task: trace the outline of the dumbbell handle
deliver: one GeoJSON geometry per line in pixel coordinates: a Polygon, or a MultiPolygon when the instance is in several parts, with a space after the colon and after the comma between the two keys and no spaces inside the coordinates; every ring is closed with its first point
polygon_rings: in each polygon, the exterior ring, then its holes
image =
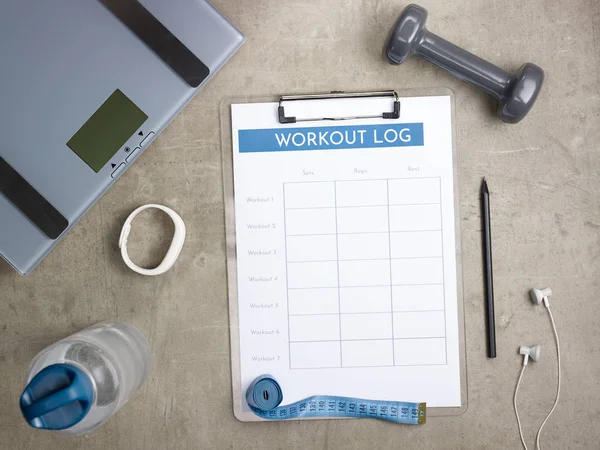
{"type": "Polygon", "coordinates": [[[422,40],[415,50],[415,53],[434,64],[450,72],[459,78],[471,83],[493,95],[498,99],[502,98],[513,76],[500,68],[457,46],[429,31],[425,31],[422,40]]]}

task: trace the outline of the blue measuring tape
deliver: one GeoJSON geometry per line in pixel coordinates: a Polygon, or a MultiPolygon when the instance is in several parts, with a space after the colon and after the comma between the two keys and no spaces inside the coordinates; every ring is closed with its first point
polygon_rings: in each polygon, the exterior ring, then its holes
{"type": "Polygon", "coordinates": [[[259,417],[270,420],[282,420],[304,418],[335,417],[358,418],[371,418],[405,424],[424,424],[426,420],[426,403],[369,400],[336,396],[313,396],[286,406],[279,406],[283,399],[282,389],[275,379],[269,375],[262,375],[253,381],[246,391],[246,400],[252,411],[259,417]]]}

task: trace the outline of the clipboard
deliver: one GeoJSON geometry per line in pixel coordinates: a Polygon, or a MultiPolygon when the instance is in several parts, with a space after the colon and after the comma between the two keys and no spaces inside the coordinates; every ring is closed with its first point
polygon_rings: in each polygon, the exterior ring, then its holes
{"type": "MultiPolygon", "coordinates": [[[[232,369],[232,385],[235,416],[242,421],[261,421],[262,419],[252,414],[245,405],[245,387],[241,380],[242,360],[240,346],[247,337],[240,335],[240,298],[238,290],[238,240],[236,234],[236,218],[234,184],[234,163],[233,158],[234,140],[232,134],[232,105],[245,104],[272,103],[271,121],[276,120],[282,129],[326,122],[355,124],[372,119],[383,119],[391,123],[403,119],[403,99],[415,97],[434,97],[449,96],[454,122],[454,94],[448,89],[431,89],[423,91],[403,91],[400,96],[396,91],[347,92],[337,91],[322,94],[284,95],[276,97],[238,97],[225,100],[221,105],[221,119],[223,175],[226,227],[227,263],[231,341],[232,369]],[[372,107],[361,111],[344,114],[331,115],[327,108],[328,102],[357,99],[372,107]],[[304,105],[319,102],[323,107],[320,114],[300,114],[297,105],[304,105]],[[387,102],[385,107],[381,108],[382,102],[387,102]]],[[[460,406],[446,407],[427,407],[427,415],[432,416],[457,415],[462,414],[467,408],[468,399],[465,348],[463,290],[459,204],[459,157],[455,146],[456,138],[454,127],[452,127],[452,162],[454,226],[454,256],[456,263],[456,315],[458,323],[458,343],[459,359],[458,366],[460,382],[460,406]]],[[[313,394],[330,394],[327,392],[313,392],[313,394]]]]}

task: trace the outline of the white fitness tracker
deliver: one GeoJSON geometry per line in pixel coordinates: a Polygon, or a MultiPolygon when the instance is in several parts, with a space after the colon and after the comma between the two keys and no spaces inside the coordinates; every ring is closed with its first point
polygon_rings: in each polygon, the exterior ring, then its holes
{"type": "Polygon", "coordinates": [[[119,240],[119,245],[122,257],[126,265],[132,270],[140,274],[148,276],[154,276],[162,274],[168,271],[175,263],[182,249],[185,240],[186,228],[182,218],[174,211],[166,206],[155,204],[148,204],[140,207],[133,211],[126,220],[121,232],[119,240]],[[134,218],[142,211],[147,209],[158,209],[164,211],[173,221],[175,229],[171,244],[162,262],[156,268],[150,269],[142,268],[133,263],[130,258],[127,251],[127,243],[131,228],[131,224],[134,218]]]}

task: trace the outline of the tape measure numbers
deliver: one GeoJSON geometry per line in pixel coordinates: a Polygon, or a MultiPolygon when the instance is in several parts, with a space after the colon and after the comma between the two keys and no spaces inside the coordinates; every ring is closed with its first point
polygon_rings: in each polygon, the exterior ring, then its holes
{"type": "Polygon", "coordinates": [[[426,420],[426,403],[369,400],[336,396],[315,396],[284,406],[279,406],[283,399],[283,392],[277,381],[269,375],[262,375],[251,383],[246,392],[246,400],[252,411],[259,417],[270,420],[281,420],[305,418],[334,417],[361,418],[371,418],[405,424],[424,424],[426,420]]]}

